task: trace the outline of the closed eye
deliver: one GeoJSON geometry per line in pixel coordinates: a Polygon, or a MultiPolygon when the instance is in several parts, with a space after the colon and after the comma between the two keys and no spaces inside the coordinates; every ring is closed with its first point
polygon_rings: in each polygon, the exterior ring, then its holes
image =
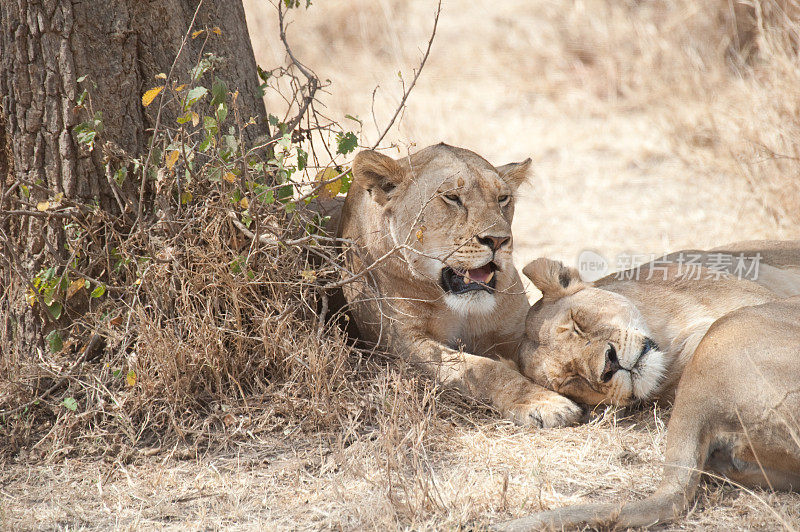
{"type": "Polygon", "coordinates": [[[502,195],[498,197],[498,202],[501,206],[505,206],[506,205],[510,202],[511,196],[509,195],[502,195]]]}
{"type": "Polygon", "coordinates": [[[583,377],[577,374],[566,378],[562,383],[560,387],[561,389],[568,388],[579,389],[577,388],[585,387],[589,385],[588,381],[583,377]]]}
{"type": "Polygon", "coordinates": [[[562,388],[570,386],[577,384],[580,380],[580,376],[576,375],[573,375],[568,377],[563,381],[559,387],[560,388],[562,388]]]}
{"type": "Polygon", "coordinates": [[[581,375],[575,374],[565,379],[559,388],[559,392],[563,390],[566,394],[571,389],[576,392],[591,390],[597,393],[600,393],[590,381],[581,375]]]}
{"type": "Polygon", "coordinates": [[[581,337],[585,336],[584,331],[574,318],[574,315],[571,311],[570,315],[569,320],[562,325],[558,326],[557,331],[560,333],[569,333],[574,334],[581,337]]]}
{"type": "Polygon", "coordinates": [[[443,198],[449,203],[460,206],[463,205],[459,196],[454,194],[443,194],[443,198]]]}

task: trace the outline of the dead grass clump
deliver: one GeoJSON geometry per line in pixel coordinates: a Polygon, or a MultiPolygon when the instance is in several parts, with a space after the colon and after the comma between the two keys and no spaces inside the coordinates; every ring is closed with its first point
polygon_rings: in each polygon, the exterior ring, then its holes
{"type": "MultiPolygon", "coordinates": [[[[2,272],[11,289],[3,293],[1,305],[28,305],[47,317],[44,342],[48,352],[22,353],[9,339],[0,362],[0,435],[7,443],[0,450],[6,456],[25,454],[55,459],[79,449],[82,454],[120,454],[122,449],[150,452],[179,448],[191,454],[248,440],[261,431],[290,430],[321,431],[343,426],[358,433],[358,426],[376,421],[374,405],[365,405],[364,392],[370,385],[360,375],[377,367],[355,356],[343,333],[326,319],[330,282],[339,277],[338,240],[324,232],[325,217],[315,208],[349,187],[350,172],[336,165],[357,147],[357,137],[316,113],[317,77],[297,61],[286,43],[289,66],[261,73],[263,90],[287,90],[285,117],[270,116],[271,136],[260,138],[257,147],[243,144],[244,132],[256,122],[244,123],[236,105],[236,92],[213,77],[216,58],[206,54],[183,79],[166,80],[160,105],[173,108],[178,124],[166,124],[154,133],[153,149],[139,159],[102,140],[101,128],[83,147],[88,152],[101,145],[120,212],[108,212],[62,195],[46,213],[61,221],[70,260],[64,261],[55,250],[43,259],[40,273],[26,279],[19,264],[2,272]]],[[[33,209],[14,216],[42,216],[33,209]]],[[[9,240],[2,243],[14,250],[18,244],[9,240]]]]}
{"type": "MultiPolygon", "coordinates": [[[[228,193],[203,193],[204,202],[191,202],[175,220],[179,232],[157,222],[146,228],[144,241],[123,241],[116,249],[132,259],[117,272],[116,282],[131,278],[130,290],[110,296],[63,335],[70,338],[57,353],[4,361],[3,409],[7,411],[3,428],[13,445],[3,447],[7,454],[31,444],[48,453],[64,454],[80,444],[84,451],[107,452],[123,446],[159,448],[177,444],[192,447],[214,443],[225,445],[236,440],[228,429],[247,425],[249,430],[273,429],[289,422],[316,431],[348,418],[346,409],[360,397],[349,383],[356,369],[349,360],[350,348],[336,328],[321,330],[316,313],[323,293],[324,271],[301,247],[260,245],[248,239],[231,221],[228,193]],[[104,346],[76,365],[91,335],[101,338],[104,346]]],[[[285,227],[295,226],[293,237],[306,231],[285,215],[274,218],[285,227]]]]}

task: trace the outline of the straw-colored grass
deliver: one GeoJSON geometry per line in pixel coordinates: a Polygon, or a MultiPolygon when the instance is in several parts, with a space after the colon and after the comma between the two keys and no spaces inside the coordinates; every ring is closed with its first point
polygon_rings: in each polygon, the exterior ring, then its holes
{"type": "MultiPolygon", "coordinates": [[[[401,152],[441,141],[471,148],[498,164],[532,156],[536,171],[517,210],[514,230],[517,265],[542,255],[574,263],[580,250],[593,249],[607,256],[613,268],[619,253],[648,254],[746,239],[799,237],[800,115],[797,2],[788,0],[747,3],[723,0],[646,2],[599,0],[512,2],[447,1],[444,6],[431,56],[399,124],[386,138],[401,152]]],[[[640,498],[654,490],[660,474],[668,409],[598,412],[589,424],[566,429],[536,431],[513,427],[485,408],[439,388],[396,360],[337,350],[336,339],[319,341],[311,329],[284,336],[281,345],[265,346],[288,371],[274,387],[248,376],[249,390],[231,410],[209,410],[206,421],[170,429],[191,431],[192,439],[127,448],[93,463],[80,450],[103,441],[48,441],[8,457],[0,472],[0,523],[7,528],[48,528],[435,529],[480,528],[493,522],[568,503],[640,498]],[[319,360],[313,370],[293,361],[319,360]]],[[[393,0],[330,0],[296,12],[290,29],[295,54],[323,78],[330,78],[325,113],[360,132],[362,144],[371,146],[402,95],[398,70],[407,84],[428,39],[435,2],[393,0]],[[344,117],[345,113],[361,118],[364,128],[344,117]]],[[[759,491],[752,494],[724,485],[706,484],[689,516],[666,529],[734,530],[800,528],[800,495],[759,491]]],[[[219,332],[187,324],[174,339],[167,328],[149,330],[142,340],[153,348],[138,363],[160,366],[165,349],[208,360],[219,332]]],[[[245,1],[258,62],[266,68],[285,63],[273,7],[262,0],[245,1]]],[[[206,383],[203,375],[226,375],[220,370],[174,375],[173,390],[193,389],[192,396],[171,398],[171,416],[197,406],[198,388],[231,391],[237,372],[247,372],[248,357],[231,361],[220,351],[219,364],[233,364],[231,381],[206,383]]],[[[244,305],[260,319],[271,317],[250,299],[244,305]]],[[[270,109],[285,108],[273,93],[267,99],[270,109]]],[[[163,390],[153,389],[152,401],[164,399],[163,390]]],[[[281,334],[266,328],[261,339],[281,334]]]]}

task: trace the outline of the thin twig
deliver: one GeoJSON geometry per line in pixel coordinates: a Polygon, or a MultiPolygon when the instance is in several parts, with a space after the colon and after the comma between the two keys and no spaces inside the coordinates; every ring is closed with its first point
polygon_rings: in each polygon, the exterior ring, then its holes
{"type": "Polygon", "coordinates": [[[234,225],[244,234],[251,239],[272,247],[276,247],[281,244],[288,246],[293,246],[303,244],[313,240],[332,243],[352,243],[351,240],[317,234],[310,234],[299,238],[287,240],[282,240],[271,237],[265,234],[261,234],[257,236],[244,225],[238,218],[237,214],[232,211],[228,211],[228,215],[234,225]]]}
{"type": "MultiPolygon", "coordinates": [[[[316,92],[319,86],[319,81],[318,77],[295,57],[290,47],[286,36],[284,14],[282,2],[278,2],[278,9],[280,38],[289,57],[293,65],[304,75],[307,80],[307,92],[299,106],[299,110],[295,117],[290,120],[286,126],[286,132],[290,134],[297,127],[311,104],[314,100],[316,92]]],[[[280,138],[283,134],[279,131],[270,137],[270,140],[280,138]]]]}
{"type": "MultiPolygon", "coordinates": [[[[150,146],[142,169],[142,173],[136,219],[134,223],[134,228],[140,221],[143,207],[145,190],[147,179],[147,172],[150,161],[158,135],[157,135],[160,125],[166,90],[162,90],[159,101],[159,106],[150,146]]],[[[188,42],[198,14],[204,0],[200,0],[196,8],[192,19],[165,80],[165,89],[167,88],[172,77],[172,75],[186,43],[188,42]]]]}
{"type": "Polygon", "coordinates": [[[45,399],[54,391],[73,376],[70,374],[81,364],[85,361],[87,357],[94,349],[101,338],[100,334],[96,333],[93,335],[80,356],[69,368],[61,378],[48,389],[34,399],[24,404],[9,410],[0,411],[0,416],[12,415],[25,409],[45,399]]]}
{"type": "Polygon", "coordinates": [[[432,45],[436,32],[441,11],[441,0],[439,0],[432,30],[427,46],[426,50],[420,63],[419,67],[416,71],[411,83],[405,91],[399,105],[396,109],[394,114],[381,135],[371,148],[373,149],[377,148],[392,126],[400,113],[405,106],[406,101],[414,87],[425,65],[430,53],[432,45]]]}

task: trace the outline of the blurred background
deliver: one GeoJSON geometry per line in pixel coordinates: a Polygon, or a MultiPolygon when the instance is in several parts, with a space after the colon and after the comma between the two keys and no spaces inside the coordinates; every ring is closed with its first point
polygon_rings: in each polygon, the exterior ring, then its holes
{"type": "MultiPolygon", "coordinates": [[[[515,222],[516,261],[519,267],[537,256],[550,256],[575,265],[580,252],[589,248],[603,255],[614,270],[620,254],[646,254],[691,247],[705,248],[743,239],[799,237],[800,207],[797,182],[800,171],[800,71],[797,60],[798,14],[797,1],[675,0],[547,0],[488,2],[445,0],[430,57],[400,119],[381,144],[395,157],[440,141],[472,149],[496,165],[533,157],[534,173],[517,207],[515,222]]],[[[362,146],[372,146],[394,112],[422,57],[433,27],[436,3],[429,0],[328,0],[290,11],[288,38],[296,56],[329,83],[322,98],[328,117],[357,132],[362,146]]],[[[265,0],[245,0],[256,60],[264,69],[286,64],[285,52],[278,38],[276,8],[265,0]]],[[[286,109],[278,92],[267,94],[267,109],[286,109]]]]}

